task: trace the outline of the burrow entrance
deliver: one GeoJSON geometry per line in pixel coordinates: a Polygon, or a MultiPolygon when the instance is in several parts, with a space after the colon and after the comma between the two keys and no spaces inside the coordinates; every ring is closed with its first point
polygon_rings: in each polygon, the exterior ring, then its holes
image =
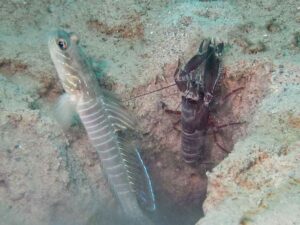
{"type": "MultiPolygon", "coordinates": [[[[143,95],[156,89],[157,90],[174,83],[173,75],[176,65],[175,63],[163,80],[157,79],[151,81],[146,85],[137,87],[129,94],[125,94],[123,98],[132,100],[124,102],[131,108],[138,117],[143,131],[143,139],[142,144],[143,156],[151,174],[159,207],[159,219],[162,224],[176,224],[185,225],[195,224],[203,215],[202,205],[206,197],[207,189],[207,180],[206,173],[210,171],[222,161],[229,154],[217,146],[216,141],[228,151],[232,151],[234,145],[238,139],[246,135],[246,130],[248,119],[250,119],[253,111],[249,110],[249,105],[256,105],[261,93],[256,92],[258,79],[249,67],[245,67],[245,69],[238,74],[234,67],[231,69],[225,68],[224,78],[221,83],[222,87],[220,99],[232,90],[243,87],[244,89],[233,95],[222,105],[217,107],[212,115],[215,124],[220,125],[227,124],[231,122],[245,122],[242,124],[228,127],[218,130],[217,135],[217,141],[213,135],[206,135],[206,145],[202,160],[198,164],[191,166],[185,163],[181,157],[180,148],[180,137],[181,133],[180,120],[180,108],[181,94],[176,86],[164,89],[154,93],[143,95]],[[144,95],[133,100],[134,96],[144,95]]],[[[212,134],[211,128],[208,133],[212,134]]]]}

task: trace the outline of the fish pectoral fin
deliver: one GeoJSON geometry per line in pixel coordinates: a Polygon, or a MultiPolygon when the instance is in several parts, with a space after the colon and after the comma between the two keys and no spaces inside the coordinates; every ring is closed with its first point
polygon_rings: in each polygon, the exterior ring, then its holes
{"type": "Polygon", "coordinates": [[[75,107],[75,102],[71,100],[71,96],[69,94],[65,93],[66,94],[61,95],[58,100],[54,108],[53,112],[56,119],[62,126],[62,127],[66,129],[70,127],[72,125],[76,123],[76,121],[75,116],[77,115],[75,107]]]}
{"type": "Polygon", "coordinates": [[[155,199],[151,181],[146,167],[138,150],[134,143],[129,142],[123,138],[119,137],[119,143],[121,155],[124,164],[127,171],[128,178],[136,195],[136,197],[140,205],[145,209],[151,211],[155,211],[156,207],[155,199]]]}

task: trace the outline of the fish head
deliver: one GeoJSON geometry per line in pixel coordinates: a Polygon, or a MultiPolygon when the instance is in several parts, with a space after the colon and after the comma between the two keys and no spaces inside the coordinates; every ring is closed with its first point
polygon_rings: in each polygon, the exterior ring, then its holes
{"type": "Polygon", "coordinates": [[[65,91],[72,96],[77,98],[87,94],[89,95],[91,91],[88,88],[89,84],[95,82],[90,79],[92,79],[90,67],[89,63],[86,56],[84,54],[79,45],[79,39],[77,35],[73,33],[69,33],[63,30],[58,30],[50,33],[48,41],[48,47],[50,52],[51,58],[54,64],[61,82],[65,91]]]}

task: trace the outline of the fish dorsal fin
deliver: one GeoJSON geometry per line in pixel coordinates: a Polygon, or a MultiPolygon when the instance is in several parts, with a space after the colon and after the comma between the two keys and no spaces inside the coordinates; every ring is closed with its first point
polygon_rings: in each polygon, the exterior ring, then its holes
{"type": "Polygon", "coordinates": [[[144,163],[137,148],[135,144],[132,140],[138,132],[137,131],[137,124],[136,122],[121,103],[117,97],[108,91],[102,90],[101,93],[101,101],[107,113],[111,123],[115,127],[115,132],[118,138],[118,144],[124,167],[125,167],[130,184],[136,195],[137,200],[140,205],[145,209],[152,211],[156,208],[154,195],[153,193],[151,181],[144,163]],[[132,131],[134,132],[127,132],[132,131]]]}
{"type": "Polygon", "coordinates": [[[129,181],[136,195],[138,202],[140,206],[147,210],[152,211],[156,209],[154,193],[153,194],[152,184],[148,172],[139,152],[135,144],[119,136],[119,143],[120,151],[123,162],[126,169],[129,181]]]}
{"type": "Polygon", "coordinates": [[[101,91],[101,99],[112,125],[114,126],[116,130],[125,130],[127,129],[134,130],[138,129],[137,123],[135,119],[131,116],[127,110],[121,103],[119,99],[114,95],[108,91],[102,90],[101,91]]]}
{"type": "Polygon", "coordinates": [[[109,63],[108,61],[104,60],[99,60],[97,61],[92,58],[89,58],[89,62],[93,71],[95,74],[97,78],[98,79],[103,78],[107,72],[108,71],[109,63]]]}

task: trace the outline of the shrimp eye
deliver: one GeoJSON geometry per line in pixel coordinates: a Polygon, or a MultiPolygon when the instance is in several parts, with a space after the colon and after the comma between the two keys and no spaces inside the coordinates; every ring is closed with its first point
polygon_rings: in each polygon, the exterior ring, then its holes
{"type": "Polygon", "coordinates": [[[57,42],[57,44],[61,50],[66,50],[67,48],[67,44],[65,40],[63,39],[59,39],[57,42]]]}

